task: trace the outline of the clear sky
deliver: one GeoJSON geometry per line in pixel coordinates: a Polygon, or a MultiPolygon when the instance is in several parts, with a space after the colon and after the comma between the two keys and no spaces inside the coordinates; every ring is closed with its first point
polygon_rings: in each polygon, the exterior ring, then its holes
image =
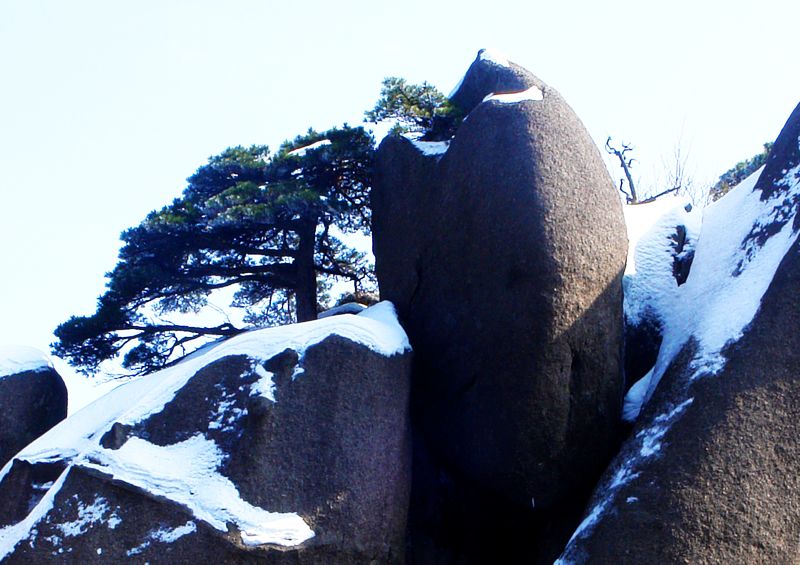
{"type": "Polygon", "coordinates": [[[265,143],[272,147],[312,126],[318,130],[346,122],[357,123],[377,98],[382,77],[393,75],[432,83],[448,94],[481,47],[493,47],[533,72],[563,94],[601,145],[609,134],[634,144],[641,187],[655,186],[677,143],[688,153],[695,182],[711,182],[733,164],[758,152],[763,142],[773,140],[800,98],[799,1],[690,1],[482,2],[380,1],[158,0],[116,1],[0,0],[0,262],[0,340],[47,349],[55,326],[73,314],[90,314],[119,248],[118,234],[179,194],[187,177],[208,158],[230,145],[265,143]]]}

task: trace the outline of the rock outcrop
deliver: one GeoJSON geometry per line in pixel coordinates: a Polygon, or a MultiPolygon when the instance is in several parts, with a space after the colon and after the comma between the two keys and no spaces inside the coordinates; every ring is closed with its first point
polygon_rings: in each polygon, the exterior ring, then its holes
{"type": "Polygon", "coordinates": [[[373,192],[373,244],[382,299],[393,301],[415,351],[412,411],[415,433],[415,478],[412,514],[412,546],[419,562],[452,558],[465,562],[514,555],[552,557],[553,548],[537,549],[536,534],[547,544],[567,541],[555,523],[577,512],[614,451],[622,398],[622,275],[627,251],[621,204],[597,149],[577,117],[558,93],[522,68],[481,52],[452,99],[468,114],[451,142],[421,142],[395,136],[385,139],[378,150],[376,183],[373,192]]]}
{"type": "Polygon", "coordinates": [[[800,561],[800,349],[800,214],[800,109],[798,105],[779,136],[763,171],[755,174],[705,210],[702,230],[691,273],[681,292],[683,306],[666,319],[663,345],[650,383],[644,383],[648,398],[635,429],[595,494],[587,515],[559,562],[563,563],[796,563],[800,561]]]}
{"type": "Polygon", "coordinates": [[[249,332],[208,348],[169,368],[119,387],[32,444],[5,467],[1,478],[0,555],[6,563],[127,561],[162,563],[403,563],[410,479],[410,434],[408,418],[410,355],[407,339],[397,323],[390,303],[382,303],[357,316],[343,315],[309,323],[249,332]]]}
{"type": "Polygon", "coordinates": [[[67,389],[62,379],[53,368],[46,356],[37,350],[25,347],[16,347],[12,349],[0,348],[0,468],[20,450],[65,418],[67,414],[67,389]]]}

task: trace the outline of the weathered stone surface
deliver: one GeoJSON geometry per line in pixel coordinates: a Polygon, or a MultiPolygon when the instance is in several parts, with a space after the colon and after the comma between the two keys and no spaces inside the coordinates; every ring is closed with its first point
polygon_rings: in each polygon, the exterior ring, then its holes
{"type": "MultiPolygon", "coordinates": [[[[467,106],[478,100],[444,154],[436,155],[401,137],[385,138],[377,155],[377,177],[373,194],[373,243],[382,298],[393,300],[415,350],[412,410],[415,432],[415,481],[411,520],[429,539],[412,541],[416,548],[431,543],[418,559],[421,563],[442,548],[442,559],[477,560],[526,545],[529,556],[536,552],[534,536],[554,514],[569,514],[588,491],[614,450],[622,397],[622,275],[627,251],[620,201],[597,149],[576,116],[557,92],[517,66],[506,67],[478,56],[458,92],[469,93],[467,106]],[[544,99],[479,101],[503,84],[510,72],[514,89],[538,86],[544,99]]],[[[548,536],[559,540],[563,532],[548,536]]]]}
{"type": "MultiPolygon", "coordinates": [[[[408,399],[410,380],[410,353],[387,354],[336,333],[340,323],[354,325],[349,335],[368,336],[375,330],[375,341],[386,340],[380,325],[355,324],[360,315],[302,324],[312,333],[323,323],[332,330],[324,339],[312,338],[309,346],[282,349],[264,360],[250,354],[228,354],[208,362],[192,359],[198,367],[159,410],[160,395],[129,398],[134,413],[153,404],[154,408],[146,417],[130,421],[125,412],[110,421],[98,415],[101,424],[79,448],[46,441],[19,455],[10,471],[0,480],[0,496],[5,502],[0,525],[16,524],[38,513],[42,516],[31,524],[4,563],[130,561],[145,563],[401,563],[404,559],[411,462],[408,399]],[[296,513],[315,535],[300,544],[254,543],[232,509],[197,506],[194,490],[217,489],[229,480],[244,505],[257,511],[296,513]],[[203,469],[196,457],[177,463],[204,476],[196,487],[171,458],[171,449],[192,443],[213,446],[211,453],[221,454],[213,469],[203,469]],[[137,460],[136,454],[165,453],[163,465],[137,460]],[[266,376],[273,387],[270,398],[264,394],[266,376]],[[223,520],[227,528],[215,525],[208,515],[223,520]]],[[[108,406],[127,398],[118,388],[108,406]]],[[[46,440],[70,433],[56,428],[46,440]]],[[[183,369],[178,365],[169,370],[171,379],[183,369]]],[[[302,330],[298,336],[288,341],[303,345],[302,330]]],[[[283,328],[274,328],[264,335],[278,335],[283,328]]],[[[0,535],[0,550],[10,540],[0,535]]],[[[196,456],[209,457],[207,446],[196,456]]],[[[103,399],[86,410],[102,406],[103,399]]]]}
{"type": "Polygon", "coordinates": [[[0,377],[0,468],[7,463],[17,452],[65,418],[67,414],[67,389],[61,377],[50,366],[0,377]]]}
{"type": "MultiPolygon", "coordinates": [[[[745,331],[722,350],[724,365],[716,375],[699,375],[697,356],[702,343],[691,336],[670,363],[630,437],[610,467],[590,507],[590,514],[562,557],[562,563],[800,563],[800,331],[800,243],[796,238],[782,259],[760,303],[760,307],[745,331]]],[[[774,198],[786,214],[768,213],[756,221],[739,249],[744,259],[791,221],[797,222],[800,154],[800,105],[774,145],[780,149],[770,158],[755,188],[769,209],[774,198]]],[[[744,260],[733,273],[721,273],[723,277],[739,278],[744,260]]],[[[721,288],[717,281],[711,281],[711,288],[721,288]]],[[[739,305],[729,303],[731,312],[739,305]]]]}

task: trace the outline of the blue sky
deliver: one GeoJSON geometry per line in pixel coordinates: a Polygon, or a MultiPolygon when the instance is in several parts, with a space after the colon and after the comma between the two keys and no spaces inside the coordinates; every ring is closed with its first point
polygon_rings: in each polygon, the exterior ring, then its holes
{"type": "Polygon", "coordinates": [[[0,340],[47,348],[53,328],[72,314],[89,314],[104,286],[103,274],[114,266],[121,231],[180,194],[188,176],[208,157],[231,145],[265,143],[272,147],[312,126],[318,130],[345,122],[356,123],[377,98],[382,77],[394,75],[433,83],[447,94],[482,47],[494,47],[563,93],[599,144],[609,135],[631,142],[636,148],[641,187],[655,186],[677,142],[690,156],[690,170],[698,183],[710,182],[727,168],[758,151],[762,143],[773,139],[800,98],[796,22],[800,20],[800,2],[777,2],[509,2],[247,1],[110,1],[0,0],[0,260],[4,266],[0,283],[0,340]]]}

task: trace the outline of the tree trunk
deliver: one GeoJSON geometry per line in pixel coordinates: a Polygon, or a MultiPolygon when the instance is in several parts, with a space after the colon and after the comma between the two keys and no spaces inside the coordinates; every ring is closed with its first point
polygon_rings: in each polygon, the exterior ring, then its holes
{"type": "Polygon", "coordinates": [[[299,238],[298,255],[295,262],[297,269],[297,278],[295,290],[297,321],[302,322],[316,319],[317,314],[316,275],[314,259],[316,227],[317,222],[313,219],[304,220],[297,233],[299,238]]]}

